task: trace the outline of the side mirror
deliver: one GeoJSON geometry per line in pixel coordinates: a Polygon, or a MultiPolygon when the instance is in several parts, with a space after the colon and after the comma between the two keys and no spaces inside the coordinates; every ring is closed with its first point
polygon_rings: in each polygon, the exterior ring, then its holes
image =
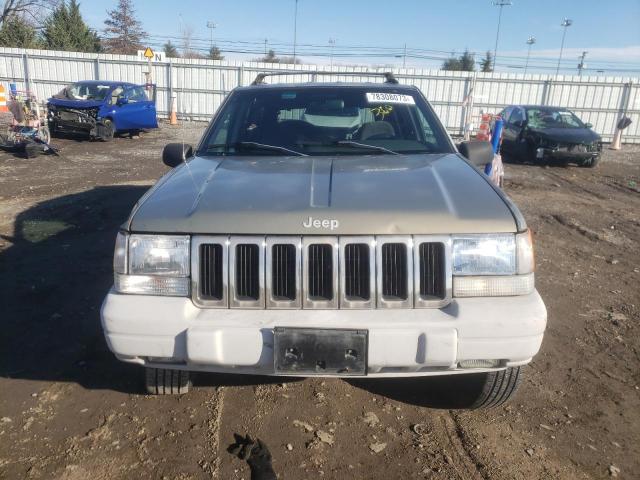
{"type": "Polygon", "coordinates": [[[162,159],[164,164],[172,168],[174,168],[186,161],[187,158],[193,156],[193,149],[191,145],[180,143],[170,143],[165,146],[163,150],[162,159]]]}
{"type": "Polygon", "coordinates": [[[123,95],[117,98],[117,105],[124,105],[129,103],[129,99],[127,96],[123,95]]]}
{"type": "Polygon", "coordinates": [[[520,120],[516,121],[512,124],[518,128],[523,128],[527,125],[527,121],[525,120],[520,120]]]}
{"type": "Polygon", "coordinates": [[[493,147],[491,143],[487,141],[466,141],[459,144],[458,149],[461,154],[473,165],[477,167],[483,167],[493,161],[494,155],[493,147]]]}
{"type": "Polygon", "coordinates": [[[587,123],[586,122],[585,127],[589,129],[593,128],[593,124],[589,123],[587,123]]]}

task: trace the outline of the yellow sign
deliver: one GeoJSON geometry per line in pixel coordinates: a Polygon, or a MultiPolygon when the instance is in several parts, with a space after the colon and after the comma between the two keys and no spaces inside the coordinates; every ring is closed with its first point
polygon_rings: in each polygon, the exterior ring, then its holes
{"type": "Polygon", "coordinates": [[[150,59],[154,57],[154,53],[151,49],[150,47],[147,47],[144,52],[143,56],[148,59],[150,59]]]}

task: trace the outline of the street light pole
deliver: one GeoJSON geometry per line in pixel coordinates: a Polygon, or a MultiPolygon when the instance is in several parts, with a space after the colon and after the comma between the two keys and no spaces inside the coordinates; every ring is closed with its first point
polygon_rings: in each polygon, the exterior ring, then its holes
{"type": "Polygon", "coordinates": [[[336,40],[330,37],[328,42],[330,46],[330,66],[332,69],[333,65],[333,53],[336,40]]]}
{"type": "Polygon", "coordinates": [[[536,39],[534,36],[530,36],[527,41],[528,47],[528,51],[524,70],[524,74],[526,74],[528,67],[529,60],[531,51],[532,45],[536,43],[536,39]]]}
{"type": "Polygon", "coordinates": [[[494,48],[493,63],[493,70],[495,71],[497,56],[497,52],[499,37],[501,22],[502,11],[504,6],[511,6],[512,2],[509,0],[497,0],[493,2],[493,5],[499,7],[499,14],[497,30],[495,44],[494,48]]]}
{"type": "Polygon", "coordinates": [[[206,25],[209,30],[210,28],[210,49],[214,48],[213,47],[213,30],[218,26],[212,21],[207,21],[207,23],[206,25]]]}
{"type": "Polygon", "coordinates": [[[562,58],[565,39],[567,28],[572,25],[572,20],[567,18],[565,18],[561,24],[562,27],[564,27],[562,39],[560,52],[556,71],[556,77],[559,73],[559,71],[562,58]]]}
{"type": "Polygon", "coordinates": [[[583,51],[581,56],[579,57],[580,61],[577,68],[578,68],[578,74],[581,78],[582,75],[582,72],[585,67],[585,65],[584,61],[586,56],[588,52],[587,51],[583,51]]]}
{"type": "Polygon", "coordinates": [[[296,61],[296,57],[297,37],[297,22],[298,4],[298,0],[295,0],[294,21],[294,32],[293,53],[293,62],[295,65],[296,61]]]}

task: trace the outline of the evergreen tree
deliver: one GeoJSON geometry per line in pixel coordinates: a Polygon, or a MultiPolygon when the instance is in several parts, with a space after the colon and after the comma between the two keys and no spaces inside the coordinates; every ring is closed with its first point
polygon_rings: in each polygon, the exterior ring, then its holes
{"type": "Polygon", "coordinates": [[[444,61],[443,63],[442,70],[463,71],[475,71],[475,60],[474,55],[467,50],[458,58],[453,57],[444,61]]]}
{"type": "Polygon", "coordinates": [[[163,50],[166,56],[166,57],[177,58],[180,56],[177,49],[172,43],[170,40],[168,41],[163,46],[163,50]]]}
{"type": "Polygon", "coordinates": [[[493,56],[490,51],[487,51],[485,57],[481,60],[480,64],[482,73],[483,72],[493,72],[493,56]]]}
{"type": "Polygon", "coordinates": [[[103,45],[106,51],[110,53],[131,54],[136,54],[137,50],[144,48],[142,43],[147,37],[147,33],[143,30],[141,22],[135,16],[135,10],[131,0],[119,0],[117,7],[114,10],[108,11],[108,17],[104,22],[106,26],[104,32],[106,37],[103,41],[103,45]]]}
{"type": "Polygon", "coordinates": [[[208,54],[208,58],[212,60],[224,60],[224,56],[221,55],[221,52],[219,48],[215,46],[214,46],[212,47],[211,47],[208,54]]]}
{"type": "Polygon", "coordinates": [[[461,70],[460,65],[460,60],[457,58],[453,57],[448,59],[443,62],[442,70],[454,71],[458,71],[461,70]]]}
{"type": "Polygon", "coordinates": [[[257,61],[265,63],[280,63],[280,60],[276,55],[275,51],[272,49],[270,49],[267,54],[263,57],[259,59],[257,59],[257,61]]]}
{"type": "Polygon", "coordinates": [[[467,50],[466,50],[460,58],[460,65],[462,71],[475,71],[475,60],[474,55],[467,50]]]}
{"type": "Polygon", "coordinates": [[[80,12],[79,5],[76,0],[71,0],[68,4],[64,1],[59,4],[45,21],[42,33],[42,42],[44,47],[48,49],[71,51],[90,52],[96,52],[100,51],[100,41],[95,32],[91,31],[84,21],[80,12]]]}
{"type": "Polygon", "coordinates": [[[2,27],[0,29],[0,46],[4,47],[19,48],[41,48],[39,43],[35,27],[25,19],[17,16],[13,16],[2,23],[2,27]]]}

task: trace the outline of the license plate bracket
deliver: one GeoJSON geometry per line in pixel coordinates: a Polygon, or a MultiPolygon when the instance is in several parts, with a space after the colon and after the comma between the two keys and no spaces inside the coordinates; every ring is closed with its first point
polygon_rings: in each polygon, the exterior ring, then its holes
{"type": "Polygon", "coordinates": [[[361,376],[366,375],[367,367],[368,330],[274,327],[274,369],[276,374],[287,375],[318,375],[361,376]]]}

